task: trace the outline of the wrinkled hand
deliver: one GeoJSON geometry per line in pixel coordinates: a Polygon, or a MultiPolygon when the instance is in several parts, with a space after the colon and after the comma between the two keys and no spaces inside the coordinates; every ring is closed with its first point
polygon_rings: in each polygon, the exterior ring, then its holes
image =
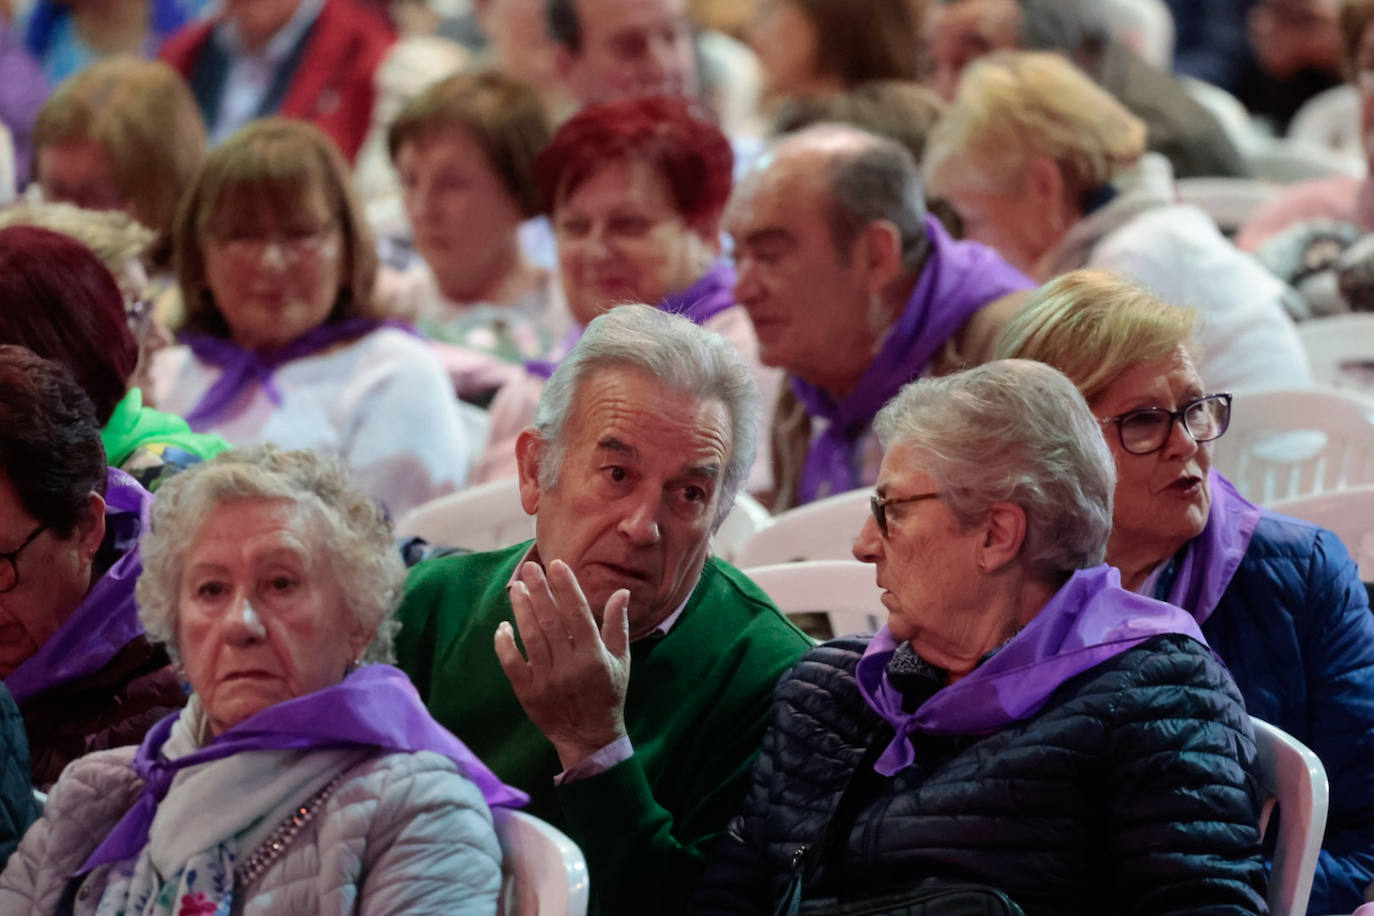
{"type": "Polygon", "coordinates": [[[600,630],[572,570],[559,559],[550,564],[547,578],[537,563],[525,562],[510,593],[515,619],[525,652],[522,657],[509,622],[502,622],[495,633],[495,649],[501,665],[528,717],[553,744],[565,770],[625,735],[624,707],[629,678],[628,590],[617,591],[607,600],[600,630]]]}

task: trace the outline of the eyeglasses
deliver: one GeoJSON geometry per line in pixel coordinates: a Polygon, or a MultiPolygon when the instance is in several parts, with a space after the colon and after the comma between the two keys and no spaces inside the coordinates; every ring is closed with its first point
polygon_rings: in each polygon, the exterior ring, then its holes
{"type": "Polygon", "coordinates": [[[48,527],[46,523],[40,523],[38,527],[13,551],[0,555],[0,580],[0,595],[9,592],[17,587],[19,579],[17,560],[22,551],[40,535],[48,527]]]}
{"type": "Polygon", "coordinates": [[[938,491],[906,497],[880,497],[875,495],[870,498],[870,505],[871,511],[880,531],[885,539],[888,535],[887,506],[916,502],[940,497],[938,491]]]}
{"type": "Polygon", "coordinates": [[[1150,454],[1163,448],[1169,439],[1175,421],[1179,421],[1183,428],[1194,441],[1199,443],[1212,441],[1224,434],[1229,425],[1232,395],[1227,392],[1202,397],[1184,404],[1175,412],[1156,407],[1137,410],[1099,420],[1101,424],[1116,423],[1121,447],[1128,453],[1139,455],[1150,454]]]}
{"type": "Polygon", "coordinates": [[[233,233],[211,236],[211,241],[231,258],[244,263],[258,263],[271,245],[277,245],[284,259],[298,261],[315,257],[323,253],[337,225],[333,220],[313,229],[293,229],[280,234],[260,235],[245,233],[233,233]]]}

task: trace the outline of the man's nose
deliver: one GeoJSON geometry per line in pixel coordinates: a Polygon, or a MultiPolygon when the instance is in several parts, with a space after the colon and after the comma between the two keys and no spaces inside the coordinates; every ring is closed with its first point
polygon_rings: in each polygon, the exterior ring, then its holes
{"type": "Polygon", "coordinates": [[[658,523],[658,512],[660,505],[659,500],[646,498],[637,501],[623,517],[619,526],[621,531],[634,546],[651,546],[659,541],[661,535],[658,523]]]}

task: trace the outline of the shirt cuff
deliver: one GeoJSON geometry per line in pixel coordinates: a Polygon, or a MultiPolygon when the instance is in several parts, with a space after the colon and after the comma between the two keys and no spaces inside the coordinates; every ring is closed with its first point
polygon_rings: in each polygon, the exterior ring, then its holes
{"type": "Polygon", "coordinates": [[[630,739],[627,734],[606,746],[554,777],[554,785],[561,785],[598,775],[631,758],[635,752],[630,739]]]}

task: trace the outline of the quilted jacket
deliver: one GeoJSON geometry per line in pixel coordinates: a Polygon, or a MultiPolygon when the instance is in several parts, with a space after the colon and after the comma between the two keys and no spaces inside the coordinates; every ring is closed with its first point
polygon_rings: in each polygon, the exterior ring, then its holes
{"type": "Polygon", "coordinates": [[[14,850],[27,827],[39,815],[31,787],[27,738],[19,712],[8,690],[0,683],[0,869],[14,850]]]}
{"type": "MultiPolygon", "coordinates": [[[[986,736],[915,736],[916,761],[890,779],[878,775],[872,764],[893,733],[860,696],[852,672],[868,641],[858,638],[839,639],[811,651],[777,686],[773,715],[741,817],[735,819],[700,887],[690,913],[770,914],[793,874],[803,876],[805,900],[874,897],[932,877],[994,885],[1010,895],[1030,916],[1266,913],[1266,881],[1257,825],[1262,794],[1251,775],[1256,751],[1248,718],[1232,680],[1203,645],[1184,636],[1159,636],[1064,683],[1034,716],[986,736]]],[[[939,685],[925,681],[926,696],[939,685]]]]}
{"type": "Polygon", "coordinates": [[[1309,913],[1348,913],[1363,902],[1365,888],[1374,878],[1374,616],[1370,613],[1368,595],[1345,548],[1332,532],[1299,520],[1267,512],[1262,517],[1241,564],[1215,610],[1203,625],[1204,636],[1231,670],[1250,713],[1287,731],[1314,751],[1324,763],[1331,786],[1328,821],[1309,906],[1309,913]]]}
{"type": "MultiPolygon", "coordinates": [[[[435,753],[377,755],[353,766],[283,853],[253,883],[237,891],[233,914],[245,916],[448,914],[455,916],[493,916],[501,880],[501,855],[488,809],[472,782],[456,776],[453,764],[435,753]]],[[[0,878],[0,914],[54,914],[68,879],[136,800],[143,784],[130,767],[134,746],[92,754],[72,764],[51,791],[43,817],[29,830],[0,878]]],[[[73,916],[93,915],[101,889],[83,885],[76,898],[73,916]]]]}

